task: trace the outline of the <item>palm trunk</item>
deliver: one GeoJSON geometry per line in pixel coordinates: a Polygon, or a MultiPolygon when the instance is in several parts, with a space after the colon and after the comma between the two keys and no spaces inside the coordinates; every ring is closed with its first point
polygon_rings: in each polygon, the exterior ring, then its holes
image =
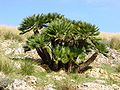
{"type": "MultiPolygon", "coordinates": [[[[36,50],[38,54],[41,58],[42,59],[42,63],[48,64],[48,60],[50,60],[50,56],[46,49],[43,49],[42,47],[40,48],[36,48],[36,50]]],[[[35,35],[39,34],[39,31],[37,30],[33,30],[34,34],[35,35]]]]}
{"type": "Polygon", "coordinates": [[[96,58],[98,54],[96,51],[88,60],[80,65],[79,64],[78,72],[82,72],[86,70],[86,69],[96,58]]]}
{"type": "Polygon", "coordinates": [[[51,59],[50,55],[46,49],[47,48],[41,48],[41,49],[43,52],[48,63],[48,60],[52,60],[51,59]]]}
{"type": "Polygon", "coordinates": [[[44,64],[49,64],[48,60],[49,61],[51,59],[49,54],[46,49],[40,48],[36,48],[36,50],[39,56],[41,57],[43,65],[44,64]]]}
{"type": "Polygon", "coordinates": [[[42,50],[40,49],[42,48],[36,48],[36,50],[39,56],[41,57],[42,61],[44,61],[45,57],[45,56],[42,50]]]}

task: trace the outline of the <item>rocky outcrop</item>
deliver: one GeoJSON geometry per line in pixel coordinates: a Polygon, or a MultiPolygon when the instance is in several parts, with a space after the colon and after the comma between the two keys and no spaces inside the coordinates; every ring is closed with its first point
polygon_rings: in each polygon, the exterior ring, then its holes
{"type": "Polygon", "coordinates": [[[0,77],[0,90],[6,90],[6,87],[10,84],[11,80],[8,78],[4,78],[0,77]]]}
{"type": "Polygon", "coordinates": [[[12,84],[8,85],[7,90],[37,90],[34,88],[36,88],[35,84],[37,83],[37,78],[33,76],[27,76],[23,79],[16,79],[12,82],[14,83],[10,83],[12,84]]]}
{"type": "Polygon", "coordinates": [[[116,64],[120,63],[120,54],[117,50],[109,48],[108,47],[108,51],[109,51],[107,55],[107,57],[102,54],[99,54],[95,62],[97,64],[95,65],[105,64],[109,64],[114,66],[116,64]]]}
{"type": "Polygon", "coordinates": [[[85,72],[86,75],[90,77],[97,78],[101,78],[108,79],[109,77],[107,71],[104,70],[100,68],[95,68],[91,69],[85,72]]]}
{"type": "Polygon", "coordinates": [[[32,86],[28,85],[24,80],[16,79],[15,79],[13,83],[9,86],[8,85],[8,90],[35,90],[32,86]]]}
{"type": "Polygon", "coordinates": [[[93,82],[86,82],[88,83],[83,83],[79,85],[78,84],[75,88],[75,90],[120,90],[120,87],[116,85],[115,84],[111,86],[112,85],[107,85],[93,82]]]}
{"type": "Polygon", "coordinates": [[[10,79],[2,72],[0,72],[0,90],[4,90],[9,84],[10,83],[10,79]]]}
{"type": "Polygon", "coordinates": [[[33,76],[26,76],[24,79],[24,81],[28,83],[29,85],[33,86],[37,84],[37,78],[33,76]]]}

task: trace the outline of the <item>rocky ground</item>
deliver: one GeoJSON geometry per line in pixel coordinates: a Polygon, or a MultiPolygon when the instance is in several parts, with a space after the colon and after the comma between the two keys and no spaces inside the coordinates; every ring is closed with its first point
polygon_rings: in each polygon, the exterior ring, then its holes
{"type": "MultiPolygon", "coordinates": [[[[12,74],[5,74],[4,72],[0,72],[0,90],[120,90],[120,72],[118,72],[116,71],[117,65],[120,65],[120,52],[117,51],[113,49],[108,48],[109,52],[107,57],[101,54],[99,54],[96,60],[91,64],[92,68],[81,74],[69,74],[61,70],[58,72],[49,72],[42,67],[40,65],[36,66],[40,71],[41,72],[37,75],[24,75],[19,77],[16,76],[12,74]]],[[[0,50],[4,55],[12,60],[17,59],[17,60],[21,59],[30,58],[34,60],[38,60],[39,58],[35,50],[30,51],[26,53],[24,53],[24,51],[22,47],[25,44],[10,40],[0,40],[0,50]]],[[[16,68],[20,68],[19,63],[17,63],[16,68]]],[[[89,57],[91,54],[91,53],[87,56],[89,57]]],[[[17,75],[19,76],[19,74],[17,75]]]]}

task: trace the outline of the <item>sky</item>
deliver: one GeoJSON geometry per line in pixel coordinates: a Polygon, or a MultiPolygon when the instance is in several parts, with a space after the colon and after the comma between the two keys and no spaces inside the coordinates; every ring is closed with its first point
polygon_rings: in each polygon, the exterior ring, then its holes
{"type": "Polygon", "coordinates": [[[0,25],[6,25],[15,26],[19,26],[23,19],[24,18],[31,15],[36,14],[46,13],[46,14],[50,12],[55,12],[59,13],[72,20],[80,20],[88,22],[94,24],[100,28],[100,31],[105,32],[120,32],[120,0],[0,0],[0,25]]]}

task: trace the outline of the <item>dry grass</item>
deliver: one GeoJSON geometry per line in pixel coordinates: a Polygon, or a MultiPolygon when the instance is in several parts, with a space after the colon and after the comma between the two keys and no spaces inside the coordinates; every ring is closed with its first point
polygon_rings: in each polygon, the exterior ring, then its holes
{"type": "Polygon", "coordinates": [[[0,38],[2,39],[6,39],[4,40],[9,39],[18,39],[18,41],[25,41],[26,39],[27,38],[31,35],[28,33],[24,35],[19,35],[20,31],[16,28],[18,27],[4,25],[0,25],[0,38]]]}
{"type": "Polygon", "coordinates": [[[117,50],[120,50],[120,33],[111,33],[101,32],[99,36],[102,38],[102,39],[108,46],[117,50]]]}
{"type": "Polygon", "coordinates": [[[101,32],[99,36],[104,40],[110,41],[112,38],[120,39],[120,33],[111,33],[105,32],[101,32]]]}
{"type": "Polygon", "coordinates": [[[12,73],[14,68],[13,69],[13,65],[12,61],[1,53],[0,54],[0,71],[4,72],[6,74],[12,73]]]}
{"type": "Polygon", "coordinates": [[[5,33],[9,32],[19,35],[19,31],[18,31],[17,27],[9,26],[4,25],[0,25],[0,33],[5,33]]]}

